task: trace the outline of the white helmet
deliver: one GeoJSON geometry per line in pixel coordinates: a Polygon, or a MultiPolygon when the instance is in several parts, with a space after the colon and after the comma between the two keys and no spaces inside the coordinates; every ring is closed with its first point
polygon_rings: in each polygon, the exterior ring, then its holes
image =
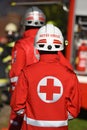
{"type": "Polygon", "coordinates": [[[35,48],[39,50],[48,51],[60,51],[64,49],[64,41],[63,36],[59,28],[58,28],[52,24],[48,24],[40,28],[36,35],[35,40],[35,48]]]}
{"type": "Polygon", "coordinates": [[[13,23],[8,23],[5,27],[5,31],[9,33],[7,34],[12,34],[13,32],[17,32],[17,26],[13,23]]]}
{"type": "Polygon", "coordinates": [[[26,11],[26,13],[24,19],[24,25],[27,26],[31,26],[40,27],[44,25],[45,23],[45,15],[44,14],[38,7],[34,6],[30,8],[26,11]]]}

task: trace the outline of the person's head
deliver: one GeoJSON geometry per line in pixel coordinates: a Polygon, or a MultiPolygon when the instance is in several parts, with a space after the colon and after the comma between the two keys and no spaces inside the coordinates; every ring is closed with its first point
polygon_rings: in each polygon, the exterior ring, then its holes
{"type": "Polygon", "coordinates": [[[25,30],[27,30],[31,28],[38,28],[42,27],[45,23],[46,19],[45,15],[42,11],[42,10],[35,6],[33,6],[31,7],[27,10],[25,14],[24,18],[23,22],[24,20],[23,24],[24,23],[25,30]]]}
{"type": "Polygon", "coordinates": [[[36,35],[35,40],[35,48],[41,52],[41,51],[45,51],[45,53],[52,53],[56,52],[61,51],[64,49],[64,40],[61,30],[57,27],[52,24],[47,24],[45,25],[39,29],[36,35]]]}
{"type": "Polygon", "coordinates": [[[12,22],[10,22],[6,24],[5,28],[5,32],[6,36],[8,39],[8,41],[13,41],[15,38],[15,34],[17,33],[18,29],[16,24],[12,22]]]}

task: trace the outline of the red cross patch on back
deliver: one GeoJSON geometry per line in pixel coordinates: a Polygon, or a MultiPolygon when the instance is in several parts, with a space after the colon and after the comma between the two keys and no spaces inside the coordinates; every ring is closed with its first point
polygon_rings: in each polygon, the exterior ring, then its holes
{"type": "Polygon", "coordinates": [[[47,103],[52,103],[58,101],[61,97],[63,93],[63,86],[60,80],[55,77],[51,76],[47,76],[45,77],[39,81],[38,85],[37,90],[38,95],[41,100],[47,103]]]}

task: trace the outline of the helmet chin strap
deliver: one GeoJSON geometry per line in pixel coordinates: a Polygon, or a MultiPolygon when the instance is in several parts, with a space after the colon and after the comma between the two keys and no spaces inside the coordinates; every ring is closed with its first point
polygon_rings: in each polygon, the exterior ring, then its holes
{"type": "Polygon", "coordinates": [[[25,30],[27,31],[27,30],[40,28],[39,26],[25,26],[25,30]]]}
{"type": "Polygon", "coordinates": [[[58,51],[43,51],[39,50],[39,53],[42,54],[58,54],[58,51]]]}

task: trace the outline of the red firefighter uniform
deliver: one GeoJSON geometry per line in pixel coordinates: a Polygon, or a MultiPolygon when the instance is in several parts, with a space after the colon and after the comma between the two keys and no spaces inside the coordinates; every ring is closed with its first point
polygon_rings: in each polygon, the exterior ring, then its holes
{"type": "MultiPolygon", "coordinates": [[[[15,43],[15,45],[13,49],[12,50],[12,66],[9,74],[11,82],[11,87],[10,91],[12,94],[16,86],[16,84],[18,80],[19,75],[21,71],[25,66],[30,65],[34,63],[38,62],[39,56],[38,51],[34,49],[34,38],[38,30],[39,29],[34,30],[36,29],[33,29],[26,31],[24,34],[23,38],[15,43]]],[[[10,120],[10,124],[9,129],[12,130],[10,129],[14,130],[17,129],[15,130],[19,130],[21,126],[22,118],[20,118],[20,117],[16,115],[14,111],[11,112],[10,120]]],[[[59,60],[61,63],[62,64],[71,69],[72,71],[72,67],[68,61],[68,59],[67,61],[61,52],[58,52],[58,56],[59,60]]]]}
{"type": "MultiPolygon", "coordinates": [[[[12,64],[11,69],[9,74],[11,83],[11,88],[10,90],[11,94],[12,94],[15,88],[18,78],[19,75],[21,71],[24,67],[25,66],[29,65],[38,61],[37,55],[38,57],[38,52],[34,50],[34,38],[38,30],[39,29],[31,29],[26,31],[25,30],[23,38],[21,40],[17,41],[15,45],[12,50],[12,64]]],[[[22,116],[20,119],[19,115],[18,117],[14,111],[11,111],[10,119],[10,123],[9,130],[20,130],[21,125],[22,121],[22,116]]]]}
{"type": "Polygon", "coordinates": [[[75,118],[77,117],[80,111],[80,101],[79,88],[79,84],[76,76],[74,72],[66,67],[64,66],[59,62],[58,55],[54,54],[45,54],[41,55],[40,60],[39,62],[26,67],[22,71],[18,81],[17,86],[12,96],[13,96],[11,100],[11,104],[10,104],[13,110],[18,114],[23,114],[24,112],[24,119],[22,127],[22,130],[68,130],[68,119],[75,118]]]}

